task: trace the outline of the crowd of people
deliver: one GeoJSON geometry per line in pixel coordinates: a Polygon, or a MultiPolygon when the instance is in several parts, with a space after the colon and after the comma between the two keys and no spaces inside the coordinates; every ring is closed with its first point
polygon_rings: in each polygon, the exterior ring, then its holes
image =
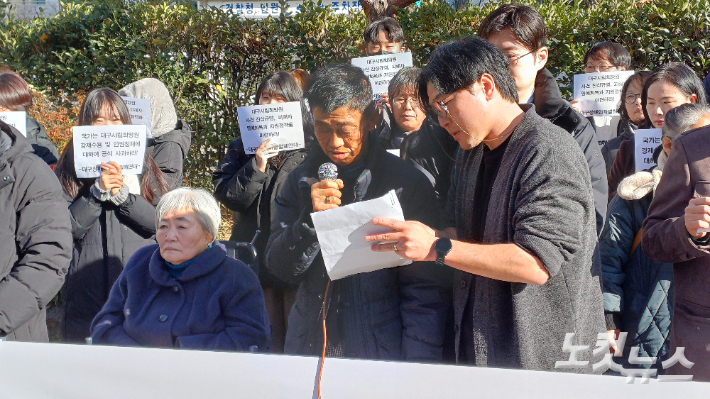
{"type": "MultiPolygon", "coordinates": [[[[214,192],[184,186],[183,163],[189,152],[192,130],[177,114],[167,87],[156,79],[142,79],[118,90],[99,88],[90,92],[79,109],[78,126],[123,125],[132,123],[122,95],[151,101],[151,130],[141,175],[125,175],[117,162],[103,163],[100,178],[77,178],[72,140],[59,155],[39,123],[28,118],[26,137],[0,120],[0,236],[0,335],[10,340],[47,341],[46,307],[60,289],[63,306],[63,342],[244,351],[441,363],[601,374],[643,369],[665,376],[692,375],[695,380],[710,381],[710,180],[706,167],[710,155],[710,109],[706,90],[696,72],[682,63],[669,62],[651,71],[637,70],[624,83],[616,117],[584,117],[579,99],[566,100],[546,62],[556,56],[548,50],[545,21],[533,6],[503,4],[483,20],[477,34],[440,45],[422,68],[404,67],[391,79],[387,93],[374,93],[365,72],[350,64],[330,64],[310,74],[305,70],[279,71],[267,75],[256,88],[255,105],[300,102],[305,148],[281,151],[268,139],[249,155],[240,137],[232,141],[213,175],[214,192]],[[366,236],[374,251],[393,252],[413,263],[330,281],[311,214],[383,196],[394,189],[406,220],[373,219],[388,232],[366,236]],[[232,241],[253,243],[257,253],[256,272],[230,256],[217,237],[221,220],[220,203],[233,212],[232,241]],[[643,128],[662,128],[662,141],[653,155],[657,166],[641,172],[635,169],[634,133],[643,128]],[[319,168],[328,162],[337,165],[337,179],[320,179],[319,168]],[[600,132],[614,136],[600,148],[600,132]]],[[[363,36],[367,56],[406,51],[404,33],[394,18],[369,23],[363,36]]],[[[630,52],[616,42],[594,43],[584,57],[585,73],[632,70],[630,52]]],[[[33,105],[28,85],[18,74],[0,73],[0,111],[26,111],[33,105]]]]}

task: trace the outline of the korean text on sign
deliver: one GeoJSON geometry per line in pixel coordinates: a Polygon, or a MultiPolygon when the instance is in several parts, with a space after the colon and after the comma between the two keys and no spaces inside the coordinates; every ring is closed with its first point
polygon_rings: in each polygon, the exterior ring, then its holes
{"type": "Polygon", "coordinates": [[[26,112],[22,111],[10,111],[6,112],[0,112],[0,120],[11,126],[20,132],[23,136],[27,136],[27,116],[26,112]]]}
{"type": "Polygon", "coordinates": [[[656,166],[653,156],[655,150],[662,142],[662,129],[637,129],[634,135],[635,153],[635,171],[637,172],[649,169],[650,168],[656,166]]]}
{"type": "Polygon", "coordinates": [[[621,93],[624,83],[630,76],[634,74],[634,71],[615,71],[611,72],[604,72],[574,75],[574,98],[580,100],[581,113],[585,116],[607,116],[618,115],[618,107],[621,101],[621,93]]]}
{"type": "Polygon", "coordinates": [[[412,54],[409,52],[402,53],[390,54],[367,57],[355,58],[351,60],[351,64],[362,69],[369,78],[375,95],[388,92],[388,86],[391,79],[401,68],[413,66],[412,59],[412,54]]]}
{"type": "Polygon", "coordinates": [[[124,175],[134,175],[142,173],[146,146],[146,125],[119,125],[117,126],[79,126],[73,127],[73,138],[75,167],[78,178],[90,178],[99,177],[102,171],[101,164],[114,161],[120,165],[124,175]]]}
{"type": "Polygon", "coordinates": [[[151,110],[150,101],[146,99],[133,98],[129,97],[122,97],[128,107],[131,118],[131,123],[135,125],[146,125],[146,132],[148,138],[152,137],[151,126],[151,110]]]}
{"type": "Polygon", "coordinates": [[[264,140],[271,139],[270,144],[276,144],[278,150],[291,150],[303,148],[305,145],[300,102],[288,102],[279,104],[261,105],[238,108],[238,118],[242,141],[246,154],[254,154],[257,148],[264,140]]]}

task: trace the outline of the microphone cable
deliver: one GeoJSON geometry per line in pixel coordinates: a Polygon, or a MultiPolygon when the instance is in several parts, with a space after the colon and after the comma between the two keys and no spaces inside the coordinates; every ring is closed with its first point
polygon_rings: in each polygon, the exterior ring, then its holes
{"type": "Polygon", "coordinates": [[[327,284],[322,307],[322,322],[323,340],[322,351],[318,370],[317,381],[317,395],[318,399],[322,399],[321,396],[321,382],[324,363],[326,357],[327,343],[327,333],[326,324],[327,304],[329,289],[331,281],[329,277],[327,284]]]}

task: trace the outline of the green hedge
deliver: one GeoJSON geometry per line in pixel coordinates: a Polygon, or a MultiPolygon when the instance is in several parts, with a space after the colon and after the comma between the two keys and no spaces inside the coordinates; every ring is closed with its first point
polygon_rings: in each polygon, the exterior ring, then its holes
{"type": "MultiPolygon", "coordinates": [[[[361,35],[366,21],[362,13],[346,16],[333,14],[331,10],[308,2],[297,16],[254,20],[239,19],[216,9],[197,10],[189,5],[152,1],[142,2],[106,1],[66,2],[57,16],[24,21],[0,14],[0,62],[21,73],[37,88],[55,93],[70,94],[102,86],[118,88],[139,78],[153,76],[165,82],[173,94],[179,114],[197,130],[187,168],[190,184],[208,185],[211,172],[221,158],[228,143],[239,135],[235,108],[250,103],[257,84],[267,73],[294,65],[312,71],[328,62],[345,61],[361,54],[361,35]]],[[[618,41],[631,50],[636,67],[649,69],[668,61],[683,61],[700,73],[708,67],[708,31],[710,27],[710,5],[708,1],[639,1],[631,0],[573,1],[543,0],[521,2],[536,6],[547,21],[551,47],[550,69],[562,78],[561,85],[568,86],[572,74],[581,70],[583,54],[592,43],[603,40],[618,41]]],[[[415,63],[425,63],[433,49],[444,41],[475,32],[480,22],[496,5],[455,10],[439,0],[424,0],[420,7],[411,6],[399,12],[398,18],[405,31],[407,45],[414,53],[415,63]]]]}

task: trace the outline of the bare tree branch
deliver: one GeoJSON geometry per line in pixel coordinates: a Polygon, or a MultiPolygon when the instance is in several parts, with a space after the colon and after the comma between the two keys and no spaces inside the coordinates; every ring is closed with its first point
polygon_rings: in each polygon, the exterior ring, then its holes
{"type": "Polygon", "coordinates": [[[385,17],[394,17],[394,7],[404,8],[416,2],[416,0],[361,0],[361,4],[366,15],[368,24],[372,22],[376,21],[385,17]]]}

